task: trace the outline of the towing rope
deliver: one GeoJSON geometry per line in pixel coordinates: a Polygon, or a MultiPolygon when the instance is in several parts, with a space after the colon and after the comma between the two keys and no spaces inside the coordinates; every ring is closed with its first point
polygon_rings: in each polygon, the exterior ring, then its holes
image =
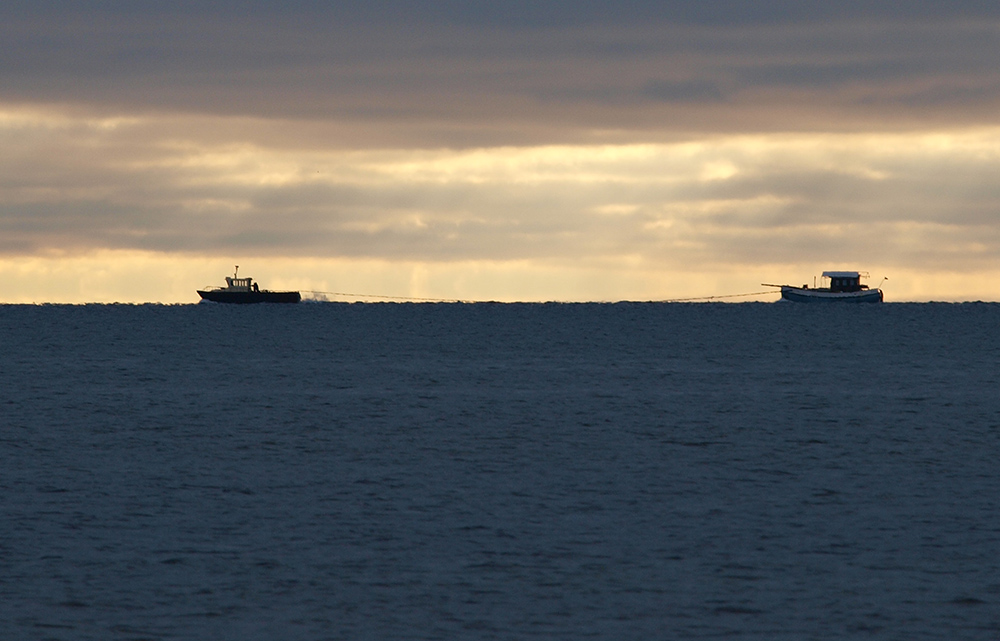
{"type": "Polygon", "coordinates": [[[373,298],[393,300],[403,300],[424,302],[470,303],[481,301],[476,301],[456,299],[428,298],[424,297],[396,296],[364,294],[307,290],[302,290],[303,293],[360,298],[373,298]]]}
{"type": "MultiPolygon", "coordinates": [[[[333,292],[309,290],[302,290],[304,293],[359,298],[372,298],[392,300],[401,300],[421,302],[464,303],[470,304],[496,301],[484,301],[457,299],[429,298],[425,297],[397,296],[333,292]]],[[[701,301],[729,298],[746,297],[777,293],[772,290],[766,291],[736,294],[661,300],[651,302],[670,303],[701,301]]]]}
{"type": "Polygon", "coordinates": [[[779,293],[772,290],[766,291],[738,294],[724,295],[676,299],[670,299],[659,301],[667,303],[686,302],[704,300],[709,300],[727,298],[744,297],[779,293]]]}

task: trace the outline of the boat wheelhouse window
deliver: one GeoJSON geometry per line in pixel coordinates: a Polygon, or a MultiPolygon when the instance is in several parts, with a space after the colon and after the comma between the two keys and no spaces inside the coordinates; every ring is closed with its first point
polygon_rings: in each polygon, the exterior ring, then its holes
{"type": "Polygon", "coordinates": [[[226,277],[227,287],[234,289],[240,289],[249,290],[252,282],[252,278],[242,278],[226,277]]]}
{"type": "Polygon", "coordinates": [[[835,277],[831,279],[831,283],[830,290],[837,292],[851,292],[860,290],[860,279],[856,277],[835,277]]]}

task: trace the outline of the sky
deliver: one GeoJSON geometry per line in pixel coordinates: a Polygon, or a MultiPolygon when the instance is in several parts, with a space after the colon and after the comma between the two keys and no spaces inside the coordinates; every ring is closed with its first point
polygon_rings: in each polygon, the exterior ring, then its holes
{"type": "MultiPolygon", "coordinates": [[[[0,303],[197,302],[197,288],[220,284],[235,268],[271,289],[296,288],[330,300],[365,300],[361,295],[509,301],[671,300],[761,292],[761,283],[809,284],[824,270],[864,270],[890,301],[1000,299],[1000,3],[965,0],[947,2],[657,1],[359,1],[209,2],[9,0],[0,9],[0,303]]],[[[770,294],[725,300],[776,300],[770,294]]]]}

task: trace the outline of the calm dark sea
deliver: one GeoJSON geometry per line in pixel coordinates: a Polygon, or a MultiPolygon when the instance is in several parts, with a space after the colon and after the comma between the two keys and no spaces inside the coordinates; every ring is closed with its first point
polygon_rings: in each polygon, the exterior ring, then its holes
{"type": "Polygon", "coordinates": [[[773,304],[316,304],[240,307],[203,304],[182,306],[0,306],[0,638],[7,640],[634,639],[998,639],[1000,632],[1000,304],[892,304],[850,307],[773,304]]]}

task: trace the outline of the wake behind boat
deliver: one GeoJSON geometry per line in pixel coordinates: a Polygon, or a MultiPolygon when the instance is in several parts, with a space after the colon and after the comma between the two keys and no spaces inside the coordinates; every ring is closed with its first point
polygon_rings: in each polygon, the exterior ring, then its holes
{"type": "Polygon", "coordinates": [[[297,291],[279,291],[261,290],[252,278],[238,278],[238,264],[233,277],[226,277],[226,287],[208,287],[197,292],[203,300],[224,303],[244,304],[261,303],[299,303],[302,295],[297,291]]]}
{"type": "Polygon", "coordinates": [[[781,300],[807,303],[814,302],[873,303],[883,303],[883,294],[880,288],[870,289],[868,285],[862,284],[860,279],[869,277],[867,273],[852,271],[823,271],[822,276],[821,287],[815,287],[811,288],[805,284],[800,287],[788,285],[761,284],[770,287],[779,287],[781,291],[781,300]]]}

